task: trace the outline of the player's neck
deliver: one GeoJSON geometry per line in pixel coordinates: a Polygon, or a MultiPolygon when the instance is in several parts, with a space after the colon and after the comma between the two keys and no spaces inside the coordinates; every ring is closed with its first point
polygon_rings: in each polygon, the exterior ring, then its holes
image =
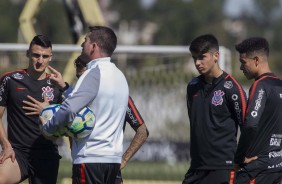
{"type": "Polygon", "coordinates": [[[205,80],[206,82],[211,84],[215,77],[216,78],[217,78],[223,74],[223,70],[219,69],[221,68],[216,68],[216,69],[212,71],[204,76],[205,78],[205,80]]]}
{"type": "Polygon", "coordinates": [[[32,78],[36,80],[42,80],[46,78],[46,74],[44,70],[44,72],[38,72],[33,70],[29,68],[27,70],[27,75],[32,78]]]}

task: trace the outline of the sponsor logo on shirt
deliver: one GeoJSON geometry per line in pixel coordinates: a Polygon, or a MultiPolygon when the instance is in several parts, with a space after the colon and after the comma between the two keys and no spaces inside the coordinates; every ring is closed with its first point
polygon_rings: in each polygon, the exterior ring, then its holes
{"type": "Polygon", "coordinates": [[[282,150],[278,151],[275,151],[269,152],[269,158],[273,158],[282,157],[282,150]]]}
{"type": "Polygon", "coordinates": [[[268,145],[273,146],[280,146],[281,145],[282,135],[278,134],[272,134],[271,138],[270,139],[270,144],[268,145]]]}
{"type": "Polygon", "coordinates": [[[45,94],[46,96],[48,101],[52,101],[54,98],[54,93],[53,95],[54,89],[49,86],[45,87],[42,88],[43,93],[42,94],[42,98],[45,94]]]}
{"type": "Polygon", "coordinates": [[[233,85],[232,81],[227,81],[224,83],[224,87],[228,89],[230,89],[234,86],[233,85]]]}
{"type": "Polygon", "coordinates": [[[127,108],[127,113],[131,120],[132,120],[133,124],[137,124],[138,123],[137,120],[132,113],[132,110],[129,108],[127,108]]]}
{"type": "Polygon", "coordinates": [[[282,166],[282,162],[279,163],[275,165],[269,166],[268,165],[268,169],[279,168],[281,168],[282,166]]]}
{"type": "Polygon", "coordinates": [[[232,100],[235,101],[238,99],[238,95],[237,94],[233,94],[232,96],[232,100]]]}
{"type": "Polygon", "coordinates": [[[263,97],[264,91],[265,90],[260,89],[259,92],[258,97],[255,101],[255,105],[254,109],[251,113],[251,115],[255,118],[257,115],[258,111],[261,106],[261,101],[263,97]]]}
{"type": "Polygon", "coordinates": [[[233,94],[231,97],[234,102],[234,106],[236,113],[237,118],[240,122],[241,120],[241,110],[239,104],[238,100],[237,102],[238,98],[238,95],[237,94],[233,94]]]}
{"type": "Polygon", "coordinates": [[[223,91],[219,90],[218,91],[214,91],[214,96],[212,98],[212,104],[216,106],[221,105],[222,105],[223,101],[222,95],[223,96],[225,93],[223,91]]]}
{"type": "Polygon", "coordinates": [[[11,76],[15,78],[15,79],[19,79],[20,80],[24,78],[24,76],[23,75],[19,73],[16,73],[11,76]]]}

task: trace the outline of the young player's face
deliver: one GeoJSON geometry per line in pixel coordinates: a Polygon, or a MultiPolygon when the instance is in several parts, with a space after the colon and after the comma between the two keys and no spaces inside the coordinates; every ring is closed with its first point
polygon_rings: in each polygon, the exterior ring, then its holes
{"type": "Polygon", "coordinates": [[[240,54],[240,61],[241,65],[240,66],[240,71],[241,69],[248,80],[252,79],[256,77],[256,71],[257,67],[256,64],[255,57],[250,57],[245,54],[240,54]]]}
{"type": "Polygon", "coordinates": [[[27,55],[29,58],[29,68],[35,70],[33,71],[38,72],[40,73],[44,72],[46,68],[51,60],[52,54],[52,50],[49,46],[49,48],[45,48],[34,44],[34,46],[33,44],[29,50],[28,49],[27,55]]]}
{"type": "Polygon", "coordinates": [[[199,73],[205,75],[205,74],[209,74],[215,68],[217,60],[218,60],[218,53],[217,51],[215,52],[209,52],[202,54],[200,54],[192,53],[192,58],[193,56],[195,66],[199,73]]]}

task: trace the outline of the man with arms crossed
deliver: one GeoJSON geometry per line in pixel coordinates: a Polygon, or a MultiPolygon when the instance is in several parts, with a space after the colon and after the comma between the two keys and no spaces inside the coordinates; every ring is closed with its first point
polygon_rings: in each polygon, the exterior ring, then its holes
{"type": "Polygon", "coordinates": [[[238,126],[243,122],[246,103],[246,95],[242,88],[235,79],[220,68],[218,63],[219,59],[219,45],[217,39],[212,35],[200,35],[192,41],[189,48],[194,60],[195,66],[200,75],[189,82],[187,89],[187,100],[188,114],[190,121],[190,145],[191,165],[183,180],[183,184],[234,184],[234,156],[237,145],[236,139],[238,126]]]}
{"type": "MultiPolygon", "coordinates": [[[[4,74],[1,78],[0,85],[0,140],[2,148],[3,149],[0,155],[0,183],[3,184],[18,183],[28,178],[30,183],[43,184],[56,184],[60,157],[58,153],[57,145],[43,137],[39,128],[39,120],[38,116],[26,116],[25,113],[29,112],[22,108],[23,104],[22,100],[28,100],[27,95],[32,95],[37,101],[43,101],[43,95],[45,95],[50,104],[58,103],[62,103],[62,91],[55,85],[59,85],[53,81],[51,76],[45,72],[45,70],[51,60],[52,54],[52,48],[51,41],[45,36],[41,35],[37,35],[32,40],[26,54],[29,59],[29,64],[27,69],[17,71],[4,74]],[[7,112],[7,135],[4,131],[2,119],[5,109],[7,112]]],[[[60,85],[61,89],[66,86],[63,81],[60,85]]]]}
{"type": "Polygon", "coordinates": [[[241,167],[237,174],[237,184],[280,184],[282,177],[282,144],[281,146],[282,135],[282,81],[270,71],[268,60],[269,52],[269,45],[266,39],[259,37],[253,37],[247,39],[236,45],[236,49],[239,53],[241,65],[240,69],[242,70],[247,79],[255,79],[255,80],[250,89],[245,121],[242,126],[241,134],[235,159],[235,163],[240,164],[241,167]]]}

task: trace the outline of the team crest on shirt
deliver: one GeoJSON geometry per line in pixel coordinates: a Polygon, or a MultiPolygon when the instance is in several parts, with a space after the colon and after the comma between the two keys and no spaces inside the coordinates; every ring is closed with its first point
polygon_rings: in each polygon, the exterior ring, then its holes
{"type": "Polygon", "coordinates": [[[19,79],[20,80],[24,78],[24,76],[23,75],[19,73],[16,73],[11,76],[15,78],[15,79],[19,79]]]}
{"type": "Polygon", "coordinates": [[[223,91],[219,90],[218,91],[214,91],[214,96],[212,98],[212,104],[216,106],[221,105],[222,105],[223,101],[223,96],[225,93],[223,91]]]}
{"type": "Polygon", "coordinates": [[[42,96],[45,95],[46,95],[48,101],[52,101],[54,98],[54,93],[53,95],[54,89],[49,86],[46,87],[43,87],[42,90],[43,91],[42,96]]]}
{"type": "Polygon", "coordinates": [[[227,81],[224,83],[224,87],[228,89],[230,89],[234,86],[233,85],[232,81],[227,81]]]}

